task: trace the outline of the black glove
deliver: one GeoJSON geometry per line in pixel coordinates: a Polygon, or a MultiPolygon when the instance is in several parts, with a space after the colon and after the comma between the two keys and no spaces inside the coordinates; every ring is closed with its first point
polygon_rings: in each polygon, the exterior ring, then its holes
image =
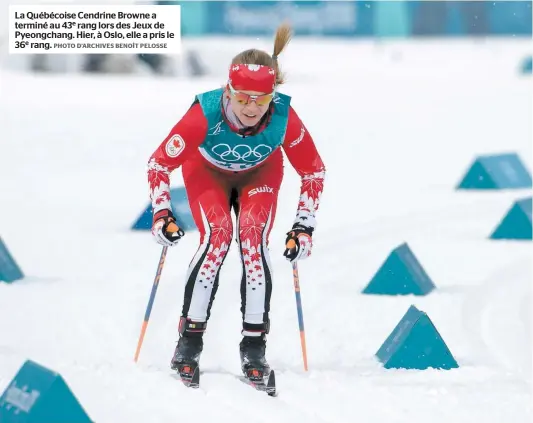
{"type": "Polygon", "coordinates": [[[283,255],[291,262],[292,262],[304,259],[311,255],[312,245],[312,234],[314,229],[296,223],[293,225],[292,230],[287,233],[286,244],[286,248],[283,255]]]}

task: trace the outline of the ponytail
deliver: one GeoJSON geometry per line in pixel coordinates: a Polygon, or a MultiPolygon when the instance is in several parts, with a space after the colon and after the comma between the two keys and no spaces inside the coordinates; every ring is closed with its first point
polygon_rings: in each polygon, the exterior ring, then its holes
{"type": "Polygon", "coordinates": [[[269,66],[275,69],[276,75],[276,85],[282,85],[285,81],[285,76],[280,70],[278,58],[289,42],[292,38],[292,31],[290,25],[287,23],[283,23],[277,28],[275,36],[273,53],[272,56],[262,50],[252,49],[246,50],[233,57],[232,64],[253,64],[269,66]]]}
{"type": "Polygon", "coordinates": [[[290,41],[292,37],[292,31],[290,25],[287,23],[283,23],[278,27],[275,35],[274,48],[272,57],[273,61],[273,66],[276,72],[276,85],[282,85],[285,81],[285,76],[280,70],[278,61],[278,57],[290,41]]]}

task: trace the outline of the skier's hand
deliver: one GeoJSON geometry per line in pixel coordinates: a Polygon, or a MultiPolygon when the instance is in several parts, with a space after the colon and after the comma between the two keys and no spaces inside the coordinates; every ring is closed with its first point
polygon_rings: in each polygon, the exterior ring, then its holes
{"type": "Polygon", "coordinates": [[[286,244],[286,248],[283,255],[291,262],[293,262],[307,258],[311,255],[312,245],[312,236],[313,228],[309,228],[299,224],[294,224],[292,230],[287,233],[286,244]]]}
{"type": "Polygon", "coordinates": [[[151,231],[154,237],[156,242],[164,246],[170,247],[176,245],[184,235],[184,231],[177,226],[174,216],[170,210],[164,209],[154,214],[152,229],[151,231]]]}

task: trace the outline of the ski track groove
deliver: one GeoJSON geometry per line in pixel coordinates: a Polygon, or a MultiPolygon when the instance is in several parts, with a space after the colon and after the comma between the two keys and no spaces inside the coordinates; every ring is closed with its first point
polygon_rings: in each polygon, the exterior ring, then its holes
{"type": "Polygon", "coordinates": [[[477,357],[470,358],[479,365],[483,364],[491,366],[496,365],[504,368],[520,380],[527,379],[531,377],[527,369],[531,370],[530,355],[526,352],[530,350],[521,343],[522,347],[517,349],[508,345],[510,332],[516,329],[517,333],[512,341],[528,338],[527,311],[530,307],[529,300],[531,296],[529,282],[529,278],[524,278],[524,272],[530,272],[530,259],[525,259],[514,261],[500,268],[475,288],[471,288],[462,305],[462,309],[464,326],[470,336],[470,341],[475,348],[477,357]],[[503,318],[508,318],[509,315],[514,315],[517,328],[509,328],[503,333],[501,328],[494,324],[503,318]],[[511,300],[511,302],[504,301],[504,297],[511,300]],[[504,283],[506,288],[501,290],[504,283]]]}

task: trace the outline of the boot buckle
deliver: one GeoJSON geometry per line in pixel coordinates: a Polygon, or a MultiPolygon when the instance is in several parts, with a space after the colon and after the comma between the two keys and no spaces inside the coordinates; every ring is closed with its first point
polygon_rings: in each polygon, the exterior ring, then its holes
{"type": "Polygon", "coordinates": [[[180,317],[178,329],[179,332],[182,336],[185,332],[192,333],[202,333],[206,331],[207,322],[195,322],[188,318],[184,317],[180,317]]]}

